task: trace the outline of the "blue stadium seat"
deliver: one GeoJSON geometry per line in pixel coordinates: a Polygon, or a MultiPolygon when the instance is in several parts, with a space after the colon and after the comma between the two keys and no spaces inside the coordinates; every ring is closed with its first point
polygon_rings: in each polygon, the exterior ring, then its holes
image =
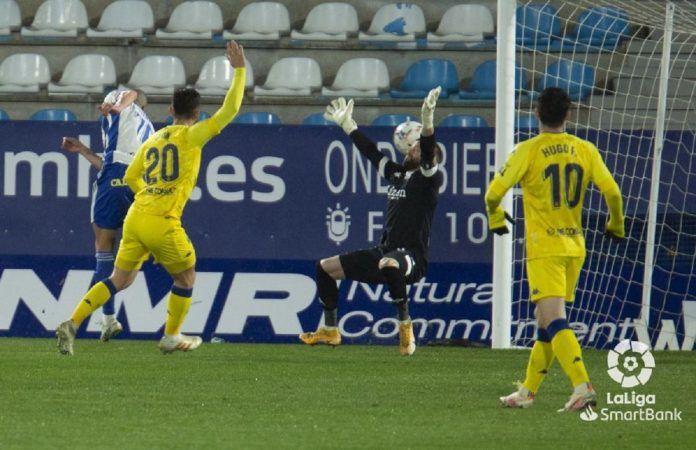
{"type": "Polygon", "coordinates": [[[52,121],[76,121],[77,119],[76,115],[72,111],[65,109],[49,109],[51,108],[39,110],[32,114],[29,120],[52,121]]]}
{"type": "Polygon", "coordinates": [[[0,110],[0,120],[9,120],[10,118],[8,114],[3,110],[0,110]]]}
{"type": "Polygon", "coordinates": [[[414,63],[409,67],[399,88],[390,90],[390,95],[395,98],[422,98],[426,96],[430,90],[440,85],[442,88],[441,98],[446,98],[453,92],[457,92],[459,88],[459,79],[456,68],[451,61],[444,59],[424,59],[414,63]]]}
{"type": "Polygon", "coordinates": [[[516,122],[515,124],[517,129],[522,131],[531,130],[538,130],[539,126],[538,120],[535,116],[531,115],[521,116],[516,118],[516,122]]]}
{"type": "MultiPolygon", "coordinates": [[[[490,60],[482,63],[475,69],[470,83],[468,89],[464,89],[459,92],[459,97],[463,99],[479,99],[484,100],[496,98],[496,60],[490,60]]],[[[518,66],[515,78],[515,91],[518,93],[523,90],[527,83],[526,75],[518,66]]]]}
{"type": "Polygon", "coordinates": [[[312,125],[327,126],[336,125],[335,123],[328,120],[323,117],[323,113],[314,113],[309,115],[304,118],[302,124],[305,125],[312,125]]]}
{"type": "Polygon", "coordinates": [[[487,127],[489,126],[487,122],[483,117],[475,115],[469,115],[451,114],[444,118],[438,125],[438,127],[453,127],[476,128],[487,127]]]}
{"type": "Polygon", "coordinates": [[[545,4],[531,4],[520,6],[516,11],[516,37],[518,45],[523,45],[536,47],[549,44],[552,38],[561,34],[561,23],[556,8],[551,5],[545,4]]]}
{"type": "Polygon", "coordinates": [[[623,39],[629,37],[629,27],[628,16],[625,11],[615,7],[592,7],[582,13],[578,20],[578,26],[575,32],[575,41],[579,43],[607,48],[613,48],[623,39]]]}
{"type": "Polygon", "coordinates": [[[394,127],[408,120],[414,121],[418,120],[414,116],[402,114],[385,114],[379,116],[372,121],[371,126],[389,126],[394,127]]]}
{"type": "Polygon", "coordinates": [[[587,97],[592,91],[594,87],[595,77],[594,69],[590,66],[579,62],[562,59],[549,65],[542,76],[538,89],[539,92],[548,87],[558,87],[565,90],[569,95],[572,101],[580,101],[587,97]]]}
{"type": "Polygon", "coordinates": [[[234,119],[233,123],[238,124],[281,124],[281,120],[276,114],[267,112],[249,112],[247,113],[241,114],[234,119]]]}

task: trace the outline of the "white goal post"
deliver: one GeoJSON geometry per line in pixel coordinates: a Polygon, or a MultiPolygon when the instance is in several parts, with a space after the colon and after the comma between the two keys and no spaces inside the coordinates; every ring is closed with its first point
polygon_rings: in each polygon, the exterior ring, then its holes
{"type": "MultiPolygon", "coordinates": [[[[696,2],[653,0],[579,0],[533,1],[497,0],[496,166],[502,165],[515,143],[537,134],[532,113],[537,92],[550,85],[566,88],[574,101],[568,131],[596,144],[621,188],[626,212],[627,239],[618,245],[603,236],[607,209],[595,188],[587,196],[583,208],[587,255],[574,302],[569,308],[569,321],[584,347],[606,348],[625,338],[638,339],[658,349],[693,349],[696,331],[696,111],[696,2]],[[514,76],[521,76],[517,89],[514,76]]],[[[510,192],[502,205],[516,218],[511,235],[494,237],[492,329],[492,348],[530,346],[535,334],[533,307],[528,299],[524,261],[524,224],[520,196],[510,192]]]]}

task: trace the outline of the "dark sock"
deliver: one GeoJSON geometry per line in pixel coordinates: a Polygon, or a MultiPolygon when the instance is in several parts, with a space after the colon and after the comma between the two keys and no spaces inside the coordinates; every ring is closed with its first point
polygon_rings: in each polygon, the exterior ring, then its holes
{"type": "Polygon", "coordinates": [[[323,268],[318,261],[315,267],[316,271],[316,278],[315,278],[319,299],[323,306],[325,315],[325,325],[332,327],[337,326],[338,288],[336,282],[323,268]]]}
{"type": "Polygon", "coordinates": [[[408,307],[408,302],[407,300],[403,300],[395,304],[395,305],[397,309],[397,316],[399,321],[403,321],[410,320],[409,312],[408,307]]]}

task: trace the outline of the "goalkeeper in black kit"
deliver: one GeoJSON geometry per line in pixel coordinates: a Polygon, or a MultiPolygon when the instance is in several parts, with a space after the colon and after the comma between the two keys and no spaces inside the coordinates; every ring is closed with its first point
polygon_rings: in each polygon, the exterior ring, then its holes
{"type": "Polygon", "coordinates": [[[316,265],[316,280],[318,295],[324,310],[324,324],[317,331],[300,334],[300,339],[303,343],[311,345],[322,343],[335,346],[341,343],[337,314],[338,298],[337,280],[349,279],[361,282],[387,285],[397,311],[399,323],[399,350],[402,355],[412,355],[416,347],[415,337],[408,309],[407,285],[416,282],[426,274],[428,261],[428,249],[433,216],[438,201],[439,189],[443,181],[443,175],[438,170],[438,165],[442,160],[442,153],[435,141],[433,121],[434,109],[441,90],[439,87],[430,91],[422,106],[422,126],[416,122],[407,122],[398,126],[395,133],[396,148],[405,155],[402,165],[398,164],[379,151],[376,145],[360,131],[352,117],[353,101],[340,98],[331,102],[323,116],[339,125],[349,136],[358,149],[390,183],[387,193],[388,201],[383,235],[378,246],[321,259],[316,265]]]}

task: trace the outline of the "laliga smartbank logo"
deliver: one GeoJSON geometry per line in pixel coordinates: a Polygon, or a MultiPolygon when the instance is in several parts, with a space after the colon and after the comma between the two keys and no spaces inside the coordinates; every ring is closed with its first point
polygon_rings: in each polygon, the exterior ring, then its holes
{"type": "Polygon", "coordinates": [[[652,371],[655,366],[655,361],[650,351],[649,346],[641,342],[624,340],[615,346],[613,350],[610,350],[607,357],[608,373],[612,380],[620,384],[624,388],[631,388],[640,385],[645,385],[649,380],[652,374],[652,371]]]}
{"type": "Polygon", "coordinates": [[[681,411],[675,408],[668,410],[659,410],[655,408],[657,401],[656,395],[640,393],[628,389],[645,385],[650,379],[655,368],[655,361],[648,345],[638,341],[624,340],[615,346],[607,355],[608,376],[624,389],[619,394],[607,392],[606,397],[606,407],[594,411],[589,405],[580,415],[581,420],[590,422],[598,420],[605,421],[681,421],[681,411]],[[620,409],[613,409],[609,406],[620,409]]]}

